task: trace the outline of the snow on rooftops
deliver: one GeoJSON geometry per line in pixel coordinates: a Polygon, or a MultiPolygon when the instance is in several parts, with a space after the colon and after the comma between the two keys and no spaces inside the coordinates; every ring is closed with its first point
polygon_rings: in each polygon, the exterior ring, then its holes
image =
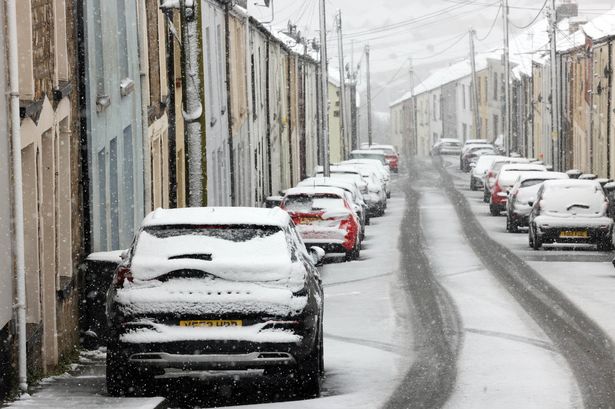
{"type": "Polygon", "coordinates": [[[147,215],[142,224],[143,227],[149,226],[170,225],[251,225],[272,226],[285,227],[289,222],[289,217],[287,213],[278,208],[267,209],[261,208],[239,207],[198,207],[193,208],[165,209],[158,209],[147,215]]]}
{"type": "MultiPolygon", "coordinates": [[[[334,165],[330,166],[330,172],[341,173],[360,173],[356,168],[356,167],[345,165],[334,165]]],[[[316,173],[323,173],[324,169],[322,166],[317,166],[316,169],[316,173]]]]}
{"type": "Polygon", "coordinates": [[[342,189],[336,187],[322,186],[299,186],[286,190],[286,196],[292,196],[301,195],[305,196],[322,195],[333,195],[341,197],[345,197],[344,193],[342,189]]]}
{"type": "Polygon", "coordinates": [[[615,35],[615,9],[613,9],[605,13],[604,13],[582,25],[582,30],[586,35],[590,37],[594,40],[597,40],[608,36],[615,35]]]}

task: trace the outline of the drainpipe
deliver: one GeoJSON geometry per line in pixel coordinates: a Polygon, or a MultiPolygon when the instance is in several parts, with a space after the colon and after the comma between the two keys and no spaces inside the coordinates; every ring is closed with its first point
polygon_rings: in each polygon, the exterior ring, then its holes
{"type": "Polygon", "coordinates": [[[147,15],[145,2],[143,1],[138,3],[137,9],[138,29],[138,35],[137,37],[139,53],[139,72],[141,96],[141,125],[143,157],[143,177],[144,187],[143,191],[144,199],[143,206],[146,215],[153,210],[152,189],[151,145],[149,134],[149,127],[148,108],[144,102],[149,98],[147,83],[149,81],[148,72],[149,66],[145,67],[141,63],[142,56],[147,48],[147,15]]]}
{"type": "Polygon", "coordinates": [[[27,392],[28,387],[27,383],[26,346],[26,301],[25,278],[24,243],[24,229],[23,206],[21,148],[19,96],[18,54],[16,8],[15,0],[7,0],[7,22],[9,45],[9,70],[10,92],[12,162],[14,198],[13,203],[13,221],[15,233],[14,249],[17,298],[17,302],[15,306],[17,310],[18,338],[18,365],[19,387],[22,392],[27,392]]]}

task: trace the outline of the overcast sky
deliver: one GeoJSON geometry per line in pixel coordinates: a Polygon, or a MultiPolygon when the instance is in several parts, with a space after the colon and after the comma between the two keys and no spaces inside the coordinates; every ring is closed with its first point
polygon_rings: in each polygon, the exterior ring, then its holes
{"type": "MultiPolygon", "coordinates": [[[[337,67],[337,49],[333,16],[338,8],[343,12],[344,48],[347,63],[350,57],[353,39],[355,62],[359,61],[365,44],[369,43],[371,51],[371,67],[376,88],[389,84],[389,90],[380,94],[383,99],[395,98],[409,79],[408,72],[411,57],[419,77],[426,77],[431,69],[466,58],[469,52],[468,29],[474,27],[479,38],[486,37],[483,41],[476,43],[477,51],[487,51],[502,47],[502,14],[497,15],[499,8],[499,0],[382,0],[378,1],[360,0],[326,0],[328,23],[328,45],[330,64],[337,67]]],[[[273,0],[275,4],[274,29],[283,29],[289,20],[298,25],[299,29],[309,37],[318,36],[318,0],[273,0]]],[[[531,22],[541,9],[544,0],[509,0],[510,7],[511,31],[513,35],[520,31],[513,26],[523,26],[531,22]]],[[[580,14],[590,19],[615,6],[615,0],[578,0],[580,14]]],[[[271,9],[253,6],[255,1],[261,4],[263,0],[249,0],[251,13],[262,20],[271,19],[271,9]]]]}

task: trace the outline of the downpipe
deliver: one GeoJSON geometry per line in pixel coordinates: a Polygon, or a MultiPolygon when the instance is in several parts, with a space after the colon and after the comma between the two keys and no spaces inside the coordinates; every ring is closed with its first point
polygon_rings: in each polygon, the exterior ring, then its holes
{"type": "Polygon", "coordinates": [[[11,121],[12,170],[13,174],[13,201],[14,249],[17,301],[15,307],[17,311],[18,355],[18,371],[19,387],[22,392],[26,393],[28,388],[27,377],[26,321],[25,261],[24,256],[24,228],[22,178],[21,145],[19,98],[18,48],[17,37],[16,0],[7,0],[7,23],[9,46],[8,54],[9,60],[10,101],[11,121]]]}

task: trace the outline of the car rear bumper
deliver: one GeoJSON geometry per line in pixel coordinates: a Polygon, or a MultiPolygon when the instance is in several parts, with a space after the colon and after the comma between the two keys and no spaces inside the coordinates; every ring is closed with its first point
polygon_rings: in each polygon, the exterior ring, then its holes
{"type": "Polygon", "coordinates": [[[564,243],[597,243],[609,240],[611,239],[611,229],[590,228],[568,227],[558,227],[554,228],[543,228],[537,229],[536,233],[541,240],[547,243],[551,242],[564,243]],[[561,232],[587,232],[587,237],[561,237],[561,232]]]}
{"type": "Polygon", "coordinates": [[[296,361],[293,355],[284,351],[271,351],[267,352],[254,352],[242,354],[172,354],[165,352],[154,352],[136,353],[129,356],[128,360],[131,365],[143,368],[172,369],[197,370],[234,370],[263,369],[274,366],[295,365],[296,361]]]}

